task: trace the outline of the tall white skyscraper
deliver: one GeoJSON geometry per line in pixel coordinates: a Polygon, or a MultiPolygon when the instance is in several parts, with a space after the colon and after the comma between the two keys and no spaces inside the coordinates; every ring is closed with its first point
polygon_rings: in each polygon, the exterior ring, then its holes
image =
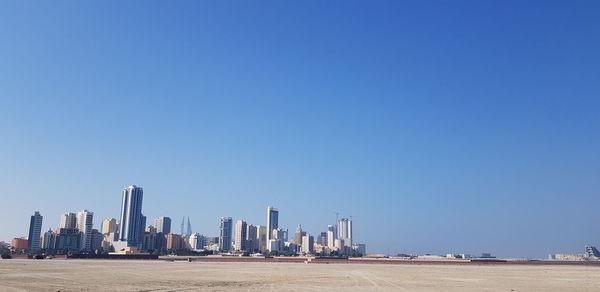
{"type": "Polygon", "coordinates": [[[247,250],[247,224],[245,221],[241,220],[237,220],[236,222],[235,233],[235,237],[234,242],[236,250],[244,251],[247,250]]]}
{"type": "Polygon", "coordinates": [[[302,244],[301,249],[302,253],[306,254],[310,254],[314,252],[314,237],[307,234],[302,237],[302,244]]]}
{"type": "Polygon", "coordinates": [[[343,218],[338,221],[337,232],[338,230],[337,238],[341,240],[343,240],[343,245],[348,247],[352,247],[352,220],[345,218],[343,218]]]}
{"type": "Polygon", "coordinates": [[[80,250],[91,251],[92,239],[93,217],[93,212],[87,210],[83,210],[78,213],[77,218],[77,222],[78,228],[80,232],[80,250]]]}
{"type": "Polygon", "coordinates": [[[28,249],[31,251],[39,250],[40,248],[40,240],[41,232],[43,217],[40,213],[39,211],[35,211],[34,215],[31,216],[30,222],[28,242],[28,249]]]}
{"type": "Polygon", "coordinates": [[[131,185],[123,190],[122,206],[119,227],[119,241],[126,241],[128,246],[140,246],[142,242],[145,226],[145,218],[142,213],[143,189],[134,185],[131,185]]]}
{"type": "Polygon", "coordinates": [[[267,211],[267,241],[273,238],[272,234],[273,230],[278,228],[278,216],[279,212],[278,209],[268,206],[267,211]]]}
{"type": "Polygon", "coordinates": [[[325,245],[330,248],[336,247],[335,246],[335,236],[333,231],[329,230],[328,229],[326,239],[327,237],[327,243],[325,245]]]}
{"type": "Polygon", "coordinates": [[[230,251],[231,249],[231,245],[232,225],[232,218],[230,217],[221,217],[220,220],[220,225],[219,246],[219,250],[222,251],[230,251]]]}
{"type": "Polygon", "coordinates": [[[67,228],[72,229],[77,228],[77,215],[74,213],[64,213],[61,217],[60,228],[67,228]]]}

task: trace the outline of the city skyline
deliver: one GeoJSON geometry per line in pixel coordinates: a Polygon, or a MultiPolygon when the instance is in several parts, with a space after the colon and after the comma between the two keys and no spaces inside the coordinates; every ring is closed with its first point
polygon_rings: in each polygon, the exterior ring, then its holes
{"type": "MultiPolygon", "coordinates": [[[[143,214],[143,188],[136,185],[130,185],[122,190],[120,220],[109,218],[102,220],[101,226],[94,228],[93,223],[94,211],[82,210],[76,213],[66,212],[61,215],[59,228],[50,228],[41,236],[41,230],[43,217],[38,210],[31,216],[28,237],[16,237],[11,240],[16,251],[22,251],[25,241],[29,252],[36,252],[43,250],[51,252],[104,253],[114,251],[126,253],[151,252],[177,252],[181,249],[197,252],[222,252],[265,253],[286,255],[309,254],[356,255],[360,251],[364,256],[366,243],[358,244],[353,241],[352,219],[343,218],[338,220],[336,211],[336,235],[321,231],[316,242],[313,235],[301,230],[299,223],[297,231],[289,241],[288,230],[278,225],[279,209],[267,205],[266,226],[248,224],[243,220],[237,219],[234,229],[232,217],[220,217],[219,235],[216,237],[192,231],[189,217],[187,217],[187,229],[185,228],[186,216],[183,217],[179,234],[169,232],[172,226],[170,217],[161,216],[153,220],[151,224],[146,225],[147,219],[143,214]]],[[[327,225],[328,232],[332,225],[327,225]]]]}
{"type": "Polygon", "coordinates": [[[368,243],[369,251],[383,253],[490,253],[507,257],[543,257],[552,253],[572,253],[587,244],[599,246],[600,240],[593,204],[598,198],[600,165],[599,67],[600,36],[599,1],[405,1],[352,2],[335,0],[324,2],[275,1],[262,5],[241,1],[163,3],[81,2],[53,2],[1,1],[0,6],[0,113],[0,240],[26,235],[31,214],[39,210],[44,217],[41,232],[58,227],[60,214],[90,210],[97,228],[103,219],[121,217],[114,203],[120,188],[134,183],[146,188],[143,213],[147,225],[160,216],[170,217],[176,231],[183,216],[189,216],[194,231],[216,235],[221,216],[265,226],[265,205],[282,209],[278,224],[291,233],[299,223],[317,241],[326,224],[335,224],[336,212],[343,218],[352,218],[355,241],[368,243]]]}

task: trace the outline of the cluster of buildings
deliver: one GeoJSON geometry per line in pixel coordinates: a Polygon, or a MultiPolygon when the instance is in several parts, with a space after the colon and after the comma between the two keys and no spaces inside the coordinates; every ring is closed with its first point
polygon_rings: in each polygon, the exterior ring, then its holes
{"type": "Polygon", "coordinates": [[[93,219],[94,213],[88,210],[83,210],[76,213],[65,213],[60,218],[60,227],[55,230],[48,230],[42,234],[43,217],[37,210],[31,218],[28,238],[14,238],[11,243],[13,250],[34,252],[45,251],[83,253],[111,252],[122,253],[157,252],[157,251],[176,252],[184,250],[195,251],[207,251],[225,253],[254,253],[292,255],[320,254],[329,255],[349,255],[366,254],[366,245],[353,242],[352,220],[347,218],[338,219],[336,224],[327,226],[326,230],[314,236],[303,231],[300,224],[292,237],[288,236],[288,230],[279,227],[279,209],[267,207],[266,226],[249,224],[243,220],[237,220],[234,225],[232,217],[220,217],[219,236],[211,237],[192,232],[189,217],[184,230],[185,217],[182,222],[180,233],[174,233],[171,229],[171,217],[158,217],[148,225],[147,218],[142,214],[143,188],[133,185],[123,189],[120,217],[103,220],[100,230],[93,228],[93,219]]]}
{"type": "Polygon", "coordinates": [[[583,254],[551,254],[548,256],[548,260],[565,261],[581,261],[596,260],[600,260],[600,252],[595,246],[587,245],[583,254]]]}
{"type": "Polygon", "coordinates": [[[232,217],[220,217],[220,224],[219,243],[218,248],[213,246],[209,248],[223,252],[254,252],[291,255],[302,254],[353,255],[366,253],[366,245],[353,242],[352,229],[352,220],[345,218],[338,220],[336,225],[328,225],[327,230],[319,233],[316,237],[303,230],[299,224],[294,234],[290,236],[288,229],[279,228],[279,209],[268,206],[266,215],[267,219],[266,226],[252,225],[243,220],[237,220],[234,227],[232,217]]]}

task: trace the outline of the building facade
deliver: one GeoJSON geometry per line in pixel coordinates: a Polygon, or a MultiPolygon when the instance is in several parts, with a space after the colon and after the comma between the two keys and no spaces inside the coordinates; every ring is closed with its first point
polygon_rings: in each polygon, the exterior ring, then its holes
{"type": "Polygon", "coordinates": [[[145,222],[145,218],[142,213],[143,189],[134,185],[131,185],[123,190],[123,194],[121,212],[119,227],[119,241],[126,241],[128,246],[136,246],[141,247],[142,239],[144,232],[145,222]]]}
{"type": "Polygon", "coordinates": [[[87,210],[83,210],[77,213],[77,223],[81,238],[80,241],[80,250],[85,251],[92,251],[92,239],[93,217],[93,212],[87,210]]]}
{"type": "Polygon", "coordinates": [[[259,249],[258,244],[257,231],[257,227],[251,224],[247,224],[246,239],[246,247],[248,251],[253,252],[258,249],[259,249]]]}
{"type": "Polygon", "coordinates": [[[268,206],[267,209],[267,240],[273,239],[272,238],[272,232],[273,230],[278,228],[278,217],[279,213],[278,209],[268,206]]]}
{"type": "Polygon", "coordinates": [[[48,231],[44,233],[43,238],[42,236],[41,248],[47,250],[52,250],[56,248],[57,234],[51,230],[48,230],[48,231]]]}
{"type": "Polygon", "coordinates": [[[77,228],[77,215],[74,213],[65,213],[61,216],[60,227],[61,228],[67,228],[72,229],[77,228]]]}
{"type": "Polygon", "coordinates": [[[11,245],[14,251],[15,250],[24,250],[28,248],[29,244],[28,245],[28,240],[24,238],[15,238],[11,240],[11,245]]]}
{"type": "Polygon", "coordinates": [[[267,243],[268,245],[267,238],[267,227],[265,226],[256,226],[257,234],[256,239],[257,237],[257,249],[258,249],[262,252],[268,251],[267,250],[267,243]]]}
{"type": "Polygon", "coordinates": [[[109,219],[105,219],[102,224],[102,230],[101,228],[102,234],[104,234],[117,233],[117,221],[115,218],[111,218],[109,219]]]}
{"type": "Polygon", "coordinates": [[[78,228],[60,228],[57,232],[57,238],[56,249],[65,252],[71,251],[75,251],[79,250],[79,246],[80,236],[78,228]]]}
{"type": "Polygon", "coordinates": [[[352,240],[353,242],[352,233],[352,220],[345,218],[343,218],[338,221],[337,232],[338,230],[337,239],[343,240],[342,244],[347,247],[352,247],[352,240]]]}
{"type": "Polygon", "coordinates": [[[184,248],[184,244],[182,236],[178,234],[174,234],[170,233],[164,235],[166,244],[166,249],[169,250],[176,250],[184,248]]]}
{"type": "Polygon", "coordinates": [[[220,220],[220,225],[219,246],[219,250],[225,252],[229,251],[231,250],[232,232],[232,218],[230,217],[221,217],[220,220]]]}
{"type": "Polygon", "coordinates": [[[40,249],[40,239],[42,226],[43,216],[38,212],[40,211],[35,211],[34,215],[31,216],[30,221],[29,233],[28,242],[28,249],[31,251],[35,251],[40,249]]]}
{"type": "Polygon", "coordinates": [[[153,225],[156,229],[157,234],[158,233],[165,233],[163,234],[171,233],[171,218],[169,217],[158,217],[153,221],[153,225]]]}
{"type": "Polygon", "coordinates": [[[302,253],[306,254],[310,254],[314,253],[314,237],[307,234],[302,237],[302,242],[301,249],[302,253]]]}
{"type": "Polygon", "coordinates": [[[193,233],[195,234],[190,235],[188,241],[189,239],[189,245],[192,250],[196,250],[196,251],[205,249],[204,248],[204,243],[205,245],[204,237],[198,233],[193,233]]]}
{"type": "Polygon", "coordinates": [[[241,220],[237,220],[236,222],[235,233],[234,245],[236,250],[245,251],[247,250],[247,240],[246,242],[247,236],[247,224],[245,221],[241,220]]]}

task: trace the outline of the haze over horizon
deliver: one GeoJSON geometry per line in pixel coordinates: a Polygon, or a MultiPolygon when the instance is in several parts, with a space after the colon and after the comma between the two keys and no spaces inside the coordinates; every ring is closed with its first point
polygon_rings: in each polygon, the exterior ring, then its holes
{"type": "Polygon", "coordinates": [[[29,217],[37,210],[44,216],[43,231],[58,227],[60,214],[87,209],[94,212],[94,228],[99,228],[103,219],[119,216],[122,188],[134,184],[144,188],[143,214],[150,220],[160,216],[171,216],[176,231],[183,215],[190,217],[193,231],[212,236],[218,235],[219,216],[229,216],[265,226],[267,205],[279,208],[279,225],[293,232],[299,223],[313,236],[335,222],[335,211],[342,217],[353,217],[355,241],[367,244],[368,253],[490,253],[504,257],[545,257],[551,253],[582,253],[585,244],[600,245],[600,220],[596,214],[600,187],[600,17],[599,1],[351,1],[303,2],[281,1],[155,2],[1,1],[0,12],[0,242],[27,235],[29,217]]]}

